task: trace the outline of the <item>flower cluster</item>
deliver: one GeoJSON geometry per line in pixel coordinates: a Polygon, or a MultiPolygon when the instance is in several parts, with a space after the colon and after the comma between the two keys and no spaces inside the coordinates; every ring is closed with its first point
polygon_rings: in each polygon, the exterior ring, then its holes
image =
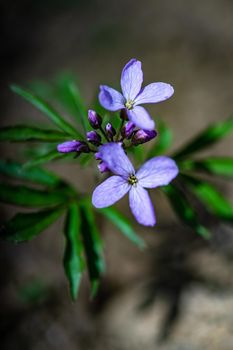
{"type": "Polygon", "coordinates": [[[104,108],[110,111],[120,111],[121,125],[116,131],[111,123],[104,124],[102,117],[92,110],[88,110],[88,117],[89,123],[93,130],[86,132],[86,141],[72,140],[59,144],[57,148],[59,152],[64,153],[75,152],[77,157],[82,153],[87,153],[91,152],[95,153],[95,157],[99,162],[98,167],[101,173],[106,172],[112,172],[113,176],[110,177],[97,187],[93,192],[92,201],[93,205],[98,208],[103,208],[111,205],[120,199],[127,193],[129,193],[129,204],[132,212],[137,221],[142,225],[151,226],[155,225],[156,221],[152,204],[148,194],[145,188],[153,188],[166,185],[176,177],[178,173],[178,168],[173,160],[165,156],[155,157],[149,160],[136,171],[126,154],[128,149],[147,142],[155,138],[157,135],[155,128],[155,124],[148,113],[140,104],[161,102],[171,97],[174,91],[171,85],[159,82],[150,84],[142,89],[143,74],[141,68],[141,62],[135,59],[131,59],[123,69],[121,77],[121,84],[122,94],[112,88],[105,85],[100,85],[99,101],[104,108]]]}

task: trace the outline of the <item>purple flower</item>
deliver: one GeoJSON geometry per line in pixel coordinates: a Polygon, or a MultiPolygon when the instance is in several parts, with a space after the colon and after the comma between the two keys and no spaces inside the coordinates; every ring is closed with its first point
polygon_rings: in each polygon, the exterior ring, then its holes
{"type": "Polygon", "coordinates": [[[77,152],[81,153],[82,152],[87,153],[89,152],[89,148],[87,144],[85,142],[81,141],[73,140],[69,140],[71,141],[67,141],[58,145],[57,148],[58,152],[63,153],[77,152]]]}
{"type": "Polygon", "coordinates": [[[99,148],[99,155],[110,171],[112,171],[114,175],[107,179],[94,190],[92,197],[92,202],[95,207],[102,208],[110,206],[119,200],[129,191],[129,204],[132,212],[138,222],[143,225],[148,226],[153,226],[156,222],[153,206],[147,191],[143,188],[153,188],[166,185],[176,177],[178,173],[178,169],[175,162],[171,159],[165,156],[155,157],[146,162],[136,173],[130,161],[119,143],[110,143],[104,145],[99,148]]]}
{"type": "Polygon", "coordinates": [[[133,122],[130,121],[126,123],[123,127],[121,133],[124,139],[126,137],[128,140],[131,137],[134,131],[135,126],[133,122]]]}
{"type": "Polygon", "coordinates": [[[116,131],[111,124],[112,123],[107,123],[105,127],[105,130],[107,135],[110,140],[113,140],[113,138],[116,134],[116,131]]]}
{"type": "Polygon", "coordinates": [[[145,143],[151,140],[157,136],[157,132],[154,130],[144,130],[140,129],[135,132],[132,138],[132,143],[133,145],[137,145],[145,143]]]}
{"type": "Polygon", "coordinates": [[[152,130],[155,128],[155,124],[148,113],[140,104],[151,103],[157,103],[165,100],[169,98],[173,95],[174,91],[173,87],[169,84],[163,83],[162,82],[152,83],[143,88],[141,88],[143,80],[143,74],[141,68],[141,62],[135,59],[131,59],[125,66],[122,72],[121,79],[121,84],[122,94],[114,89],[105,85],[100,85],[99,101],[104,108],[111,111],[116,111],[121,109],[125,109],[129,120],[133,122],[138,127],[147,130],[152,130]]]}
{"type": "Polygon", "coordinates": [[[100,146],[101,140],[101,136],[95,131],[90,131],[86,133],[87,141],[93,144],[98,146],[99,144],[100,146]]]}
{"type": "Polygon", "coordinates": [[[100,128],[102,123],[102,119],[101,116],[100,116],[93,110],[88,110],[88,119],[90,124],[94,129],[98,129],[100,128]]]}

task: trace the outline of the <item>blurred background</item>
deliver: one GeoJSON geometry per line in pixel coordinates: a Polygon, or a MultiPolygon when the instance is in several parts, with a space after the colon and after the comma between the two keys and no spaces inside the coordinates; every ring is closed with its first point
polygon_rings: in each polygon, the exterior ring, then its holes
{"type": "MultiPolygon", "coordinates": [[[[205,242],[189,229],[180,225],[163,196],[155,196],[154,201],[159,223],[154,229],[135,228],[148,242],[148,250],[140,251],[123,237],[109,224],[100,221],[108,269],[96,300],[89,300],[89,284],[84,277],[78,301],[71,304],[61,262],[64,244],[61,232],[61,222],[31,242],[17,246],[1,243],[0,253],[1,349],[14,350],[106,349],[113,350],[139,349],[194,350],[231,350],[233,346],[233,286],[232,261],[233,237],[231,228],[224,225],[212,225],[214,236],[210,242],[205,242]]],[[[164,103],[149,107],[151,114],[164,119],[174,132],[174,150],[210,123],[226,119],[233,113],[233,3],[229,0],[207,0],[203,1],[185,0],[149,0],[143,1],[117,0],[72,0],[8,1],[0,0],[1,63],[0,95],[1,127],[24,121],[44,123],[44,117],[9,90],[9,84],[14,83],[24,86],[35,81],[49,81],[62,72],[73,72],[79,80],[82,94],[88,106],[96,95],[100,83],[118,87],[120,74],[124,65],[133,57],[142,60],[145,84],[156,81],[170,82],[175,88],[174,97],[164,103]]],[[[81,172],[78,166],[68,167],[56,163],[52,168],[88,193],[94,188],[94,180],[89,172],[81,172]]],[[[228,138],[208,151],[212,155],[232,155],[232,139],[228,138]]],[[[233,190],[229,182],[219,182],[220,189],[233,199],[233,190]]],[[[1,152],[18,158],[14,147],[4,147],[1,152]]],[[[129,215],[127,201],[122,201],[118,207],[129,215]]],[[[8,208],[1,207],[2,218],[10,214],[8,208]]]]}

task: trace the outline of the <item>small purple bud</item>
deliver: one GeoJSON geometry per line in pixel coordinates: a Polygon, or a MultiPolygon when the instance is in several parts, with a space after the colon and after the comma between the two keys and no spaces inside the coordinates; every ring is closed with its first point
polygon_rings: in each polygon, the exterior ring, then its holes
{"type": "Polygon", "coordinates": [[[88,110],[88,118],[89,122],[92,127],[92,128],[97,129],[99,129],[100,128],[102,123],[102,119],[100,115],[99,115],[93,110],[88,110]]]}
{"type": "Polygon", "coordinates": [[[144,130],[140,129],[135,132],[132,138],[132,143],[133,145],[137,145],[145,143],[151,140],[157,136],[157,132],[154,130],[144,130]]]}
{"type": "Polygon", "coordinates": [[[87,141],[97,146],[101,144],[101,136],[95,131],[89,131],[88,133],[87,131],[86,138],[87,136],[87,141]]]}
{"type": "Polygon", "coordinates": [[[124,138],[130,139],[133,133],[135,126],[133,122],[130,121],[126,123],[123,128],[121,134],[123,137],[124,138]]]}
{"type": "Polygon", "coordinates": [[[109,170],[107,166],[104,162],[101,161],[98,165],[98,168],[101,173],[108,172],[109,170]]]}
{"type": "Polygon", "coordinates": [[[107,123],[105,129],[107,136],[112,140],[114,139],[112,138],[116,135],[116,131],[111,124],[112,123],[107,123]]]}
{"type": "Polygon", "coordinates": [[[82,153],[81,152],[87,153],[89,152],[89,148],[87,144],[85,142],[74,140],[70,140],[72,141],[67,141],[58,145],[57,148],[58,152],[63,153],[78,152],[82,153]]]}

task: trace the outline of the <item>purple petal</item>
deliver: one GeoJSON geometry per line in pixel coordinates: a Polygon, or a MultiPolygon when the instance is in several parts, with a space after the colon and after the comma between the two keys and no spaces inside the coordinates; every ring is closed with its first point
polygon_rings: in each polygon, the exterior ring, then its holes
{"type": "Polygon", "coordinates": [[[129,159],[126,155],[123,149],[119,143],[116,143],[112,142],[114,143],[109,143],[99,147],[98,156],[107,166],[114,174],[122,176],[126,179],[130,174],[134,174],[136,172],[135,171],[129,159]]]}
{"type": "Polygon", "coordinates": [[[105,85],[101,85],[100,87],[99,100],[101,105],[106,109],[112,111],[116,111],[121,109],[124,108],[124,102],[125,102],[124,98],[121,93],[112,88],[105,85]]]}
{"type": "Polygon", "coordinates": [[[155,128],[155,124],[148,113],[144,108],[140,106],[136,106],[131,110],[127,110],[128,117],[130,121],[132,121],[135,125],[141,129],[148,130],[152,130],[155,128]]]}
{"type": "Polygon", "coordinates": [[[178,168],[174,160],[170,158],[163,156],[155,157],[146,162],[138,171],[136,174],[137,177],[141,186],[148,188],[153,188],[166,185],[172,181],[176,177],[178,173],[178,168]]]}
{"type": "Polygon", "coordinates": [[[141,68],[141,62],[136,60],[137,59],[131,59],[125,66],[123,69],[121,77],[121,86],[123,94],[127,101],[128,100],[134,100],[135,98],[138,94],[141,88],[142,83],[143,79],[143,74],[141,68]]]}
{"type": "Polygon", "coordinates": [[[148,226],[154,226],[156,222],[153,206],[147,191],[143,189],[138,183],[137,186],[132,186],[129,192],[129,204],[132,212],[138,222],[143,225],[148,226]]]}
{"type": "Polygon", "coordinates": [[[112,176],[96,187],[96,188],[93,193],[92,198],[92,204],[97,208],[102,208],[110,206],[119,200],[129,191],[130,187],[130,186],[122,177],[118,176],[112,176]]]}
{"type": "Polygon", "coordinates": [[[135,100],[135,105],[137,105],[147,103],[157,103],[165,100],[169,98],[173,95],[174,91],[173,87],[169,84],[160,82],[156,83],[152,83],[148,85],[144,88],[142,90],[139,94],[135,100]]]}

